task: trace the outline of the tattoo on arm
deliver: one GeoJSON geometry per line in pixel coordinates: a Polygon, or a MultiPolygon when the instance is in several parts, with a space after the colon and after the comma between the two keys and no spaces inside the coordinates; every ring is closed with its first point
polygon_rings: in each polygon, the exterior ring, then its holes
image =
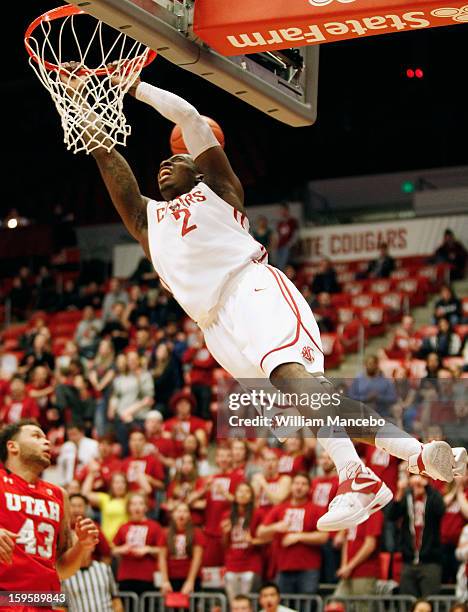
{"type": "MultiPolygon", "coordinates": [[[[134,222],[136,230],[140,233],[144,232],[148,229],[147,216],[146,208],[136,208],[134,214],[134,222]]],[[[145,198],[142,199],[145,200],[145,198]]]]}
{"type": "Polygon", "coordinates": [[[108,191],[114,205],[121,217],[128,230],[137,240],[141,239],[141,233],[146,227],[146,199],[141,195],[139,187],[135,177],[129,165],[123,156],[114,149],[109,153],[103,149],[98,149],[93,153],[99,168],[100,172],[108,191]]]}

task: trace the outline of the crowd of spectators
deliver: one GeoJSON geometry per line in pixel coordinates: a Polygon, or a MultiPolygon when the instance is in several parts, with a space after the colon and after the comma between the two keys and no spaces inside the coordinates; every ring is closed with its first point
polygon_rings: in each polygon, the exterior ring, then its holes
{"type": "MultiPolygon", "coordinates": [[[[145,284],[126,287],[117,279],[111,279],[105,292],[94,282],[78,290],[69,282],[59,300],[62,310],[81,310],[73,337],[57,348],[45,314],[33,317],[18,342],[24,354],[19,361],[0,346],[0,421],[5,424],[24,418],[37,419],[52,442],[54,465],[49,474],[69,491],[73,518],[86,512],[100,524],[101,540],[87,566],[112,563],[118,587],[138,594],[157,588],[168,598],[172,592],[187,595],[202,588],[206,568],[210,568],[226,592],[233,608],[242,606],[242,596],[256,591],[265,580],[275,580],[282,592],[315,594],[321,582],[337,583],[335,596],[373,594],[382,577],[381,552],[402,559],[401,576],[395,584],[400,593],[423,597],[439,592],[441,582],[457,582],[466,599],[468,479],[459,479],[450,484],[407,475],[404,465],[383,451],[365,446],[359,449],[365,463],[384,480],[396,495],[393,503],[354,530],[328,534],[317,531],[316,525],[335,493],[339,482],[331,460],[311,438],[291,438],[282,446],[273,438],[217,440],[215,387],[221,370],[206,347],[201,331],[184,317],[178,305],[160,286],[150,271],[141,266],[136,272],[145,284]]],[[[423,440],[445,438],[460,443],[468,417],[463,367],[444,367],[443,359],[468,352],[466,337],[460,338],[452,328],[464,320],[460,301],[450,286],[442,286],[433,314],[436,334],[426,338],[417,334],[412,316],[405,316],[381,358],[402,359],[390,377],[383,375],[378,356],[368,355],[364,371],[348,387],[349,396],[370,404],[377,412],[392,419],[423,440]],[[426,373],[414,382],[404,363],[415,356],[426,361],[426,373]]],[[[324,259],[311,285],[304,289],[323,330],[335,328],[338,319],[328,296],[341,290],[331,262],[324,259]]],[[[260,604],[269,611],[279,595],[273,582],[261,592],[260,604]]],[[[388,253],[384,247],[376,264],[368,267],[368,276],[388,269],[388,253]]],[[[260,223],[257,229],[271,249],[275,240],[268,232],[268,226],[260,223]]],[[[284,263],[285,274],[300,285],[296,269],[284,263]]],[[[46,294],[50,285],[46,269],[39,275],[46,294]]],[[[282,221],[294,232],[287,207],[282,221]]],[[[106,585],[116,597],[112,572],[106,585]]]]}

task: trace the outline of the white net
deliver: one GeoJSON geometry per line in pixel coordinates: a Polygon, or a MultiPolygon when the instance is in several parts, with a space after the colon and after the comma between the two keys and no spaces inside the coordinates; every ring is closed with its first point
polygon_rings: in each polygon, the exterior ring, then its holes
{"type": "Polygon", "coordinates": [[[29,62],[41,82],[50,94],[60,116],[67,149],[75,153],[82,151],[88,153],[98,148],[104,148],[109,151],[117,144],[124,145],[132,130],[123,112],[123,99],[145,65],[154,59],[155,53],[139,42],[72,7],[66,7],[71,13],[59,19],[55,16],[42,18],[26,39],[26,46],[31,56],[29,62]]]}

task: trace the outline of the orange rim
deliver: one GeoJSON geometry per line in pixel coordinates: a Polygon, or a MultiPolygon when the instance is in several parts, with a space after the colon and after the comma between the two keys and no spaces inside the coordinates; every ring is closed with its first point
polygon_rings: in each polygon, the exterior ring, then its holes
{"type": "MultiPolygon", "coordinates": [[[[38,17],[30,24],[25,33],[25,44],[26,50],[32,59],[39,64],[43,64],[46,69],[50,71],[59,71],[63,68],[61,66],[47,61],[41,61],[36,54],[30,44],[29,41],[35,29],[43,23],[79,14],[86,14],[84,11],[73,5],[67,4],[46,12],[38,17]]],[[[108,75],[108,71],[106,68],[90,69],[83,68],[76,72],[78,75],[93,74],[100,76],[108,75]]],[[[142,69],[151,63],[156,58],[157,54],[155,51],[150,49],[142,69]]],[[[139,57],[125,61],[123,65],[134,63],[139,57]]]]}

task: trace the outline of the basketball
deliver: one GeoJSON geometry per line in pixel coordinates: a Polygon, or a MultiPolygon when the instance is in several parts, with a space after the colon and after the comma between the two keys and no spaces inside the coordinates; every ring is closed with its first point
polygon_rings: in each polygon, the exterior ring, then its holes
{"type": "MultiPolygon", "coordinates": [[[[177,124],[173,129],[171,133],[170,140],[170,144],[171,150],[174,155],[177,154],[187,153],[188,152],[183,139],[181,129],[177,124]]],[[[219,124],[208,116],[202,116],[207,121],[211,128],[220,145],[224,148],[225,140],[223,132],[219,124]]]]}

